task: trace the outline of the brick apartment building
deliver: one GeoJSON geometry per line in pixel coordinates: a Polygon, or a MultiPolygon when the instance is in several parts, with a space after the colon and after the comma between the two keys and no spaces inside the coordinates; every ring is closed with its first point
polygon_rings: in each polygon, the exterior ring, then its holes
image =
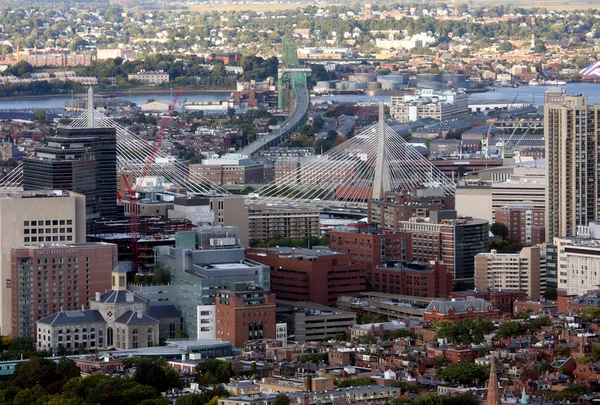
{"type": "Polygon", "coordinates": [[[264,182],[264,165],[262,164],[253,162],[248,156],[236,154],[227,154],[220,157],[215,156],[209,159],[203,160],[201,164],[194,164],[189,166],[189,176],[192,181],[199,181],[207,179],[218,185],[235,184],[254,184],[264,182]]]}
{"type": "Polygon", "coordinates": [[[94,294],[111,288],[111,272],[117,264],[117,245],[105,243],[78,243],[70,245],[13,247],[11,251],[12,317],[12,330],[14,335],[35,337],[35,321],[60,311],[77,310],[87,305],[94,294]]]}
{"type": "Polygon", "coordinates": [[[576,296],[572,295],[568,296],[557,296],[558,311],[566,314],[573,315],[588,308],[596,308],[600,307],[600,295],[598,291],[594,291],[587,294],[580,296],[576,296]]]}
{"type": "Polygon", "coordinates": [[[413,218],[408,221],[400,221],[399,226],[400,230],[411,234],[412,246],[412,260],[421,263],[427,263],[432,260],[439,260],[448,266],[449,270],[453,272],[455,281],[472,281],[474,277],[474,258],[478,253],[487,252],[489,238],[488,221],[470,217],[457,217],[456,211],[431,211],[429,218],[413,218]]]}
{"type": "Polygon", "coordinates": [[[17,58],[18,61],[24,61],[35,67],[65,67],[86,66],[90,66],[95,58],[90,51],[76,52],[66,49],[44,49],[40,50],[32,49],[26,49],[19,52],[17,58]]]}
{"type": "Polygon", "coordinates": [[[445,196],[442,194],[428,192],[424,189],[411,192],[401,192],[387,193],[384,199],[380,200],[370,200],[368,204],[368,213],[369,223],[385,229],[399,229],[399,221],[406,221],[414,217],[427,217],[431,211],[448,210],[455,210],[455,200],[454,196],[445,196]]]}
{"type": "Polygon", "coordinates": [[[216,60],[221,61],[226,65],[228,65],[232,63],[237,63],[241,61],[242,55],[241,53],[211,53],[205,56],[207,61],[216,60]]]}
{"type": "Polygon", "coordinates": [[[238,348],[243,347],[245,342],[260,339],[276,339],[276,311],[275,296],[267,291],[260,289],[246,283],[233,283],[229,290],[219,290],[216,299],[216,337],[231,342],[234,347],[238,348]]]}
{"type": "Polygon", "coordinates": [[[366,270],[364,264],[355,262],[350,254],[320,250],[286,248],[250,249],[246,251],[246,258],[270,266],[271,290],[279,299],[294,301],[308,301],[325,305],[336,305],[338,298],[342,296],[357,296],[366,289],[366,270]]]}
{"type": "Polygon", "coordinates": [[[530,245],[534,246],[540,244],[545,243],[545,210],[528,206],[506,206],[495,211],[495,221],[506,225],[508,229],[509,233],[508,237],[513,240],[517,241],[525,246],[530,245]]]}
{"type": "Polygon", "coordinates": [[[348,227],[344,228],[339,228],[330,232],[330,249],[338,252],[342,252],[351,254],[353,260],[365,264],[367,271],[367,276],[370,277],[369,273],[375,267],[390,261],[412,260],[412,252],[411,235],[408,233],[403,233],[371,228],[355,228],[348,227]]]}
{"type": "Polygon", "coordinates": [[[446,358],[451,364],[468,363],[473,363],[478,356],[478,352],[469,345],[453,345],[455,346],[432,347],[428,347],[427,351],[428,357],[433,358],[439,356],[446,358]]]}
{"type": "Polygon", "coordinates": [[[453,273],[449,272],[447,266],[439,262],[432,262],[425,265],[403,261],[398,262],[392,262],[378,266],[371,270],[369,279],[375,291],[383,293],[432,298],[444,296],[447,297],[452,293],[453,281],[453,273]]]}

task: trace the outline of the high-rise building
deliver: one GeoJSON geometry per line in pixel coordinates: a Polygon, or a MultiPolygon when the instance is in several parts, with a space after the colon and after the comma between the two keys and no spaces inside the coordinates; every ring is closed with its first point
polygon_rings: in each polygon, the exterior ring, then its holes
{"type": "Polygon", "coordinates": [[[600,284],[600,242],[598,239],[570,237],[571,238],[554,238],[554,245],[556,250],[555,257],[558,272],[557,289],[560,295],[581,295],[589,291],[596,290],[600,284]]]}
{"type": "Polygon", "coordinates": [[[481,253],[475,256],[475,286],[478,290],[495,289],[521,290],[526,291],[528,296],[533,299],[539,299],[545,292],[546,260],[539,247],[524,247],[520,253],[508,254],[501,254],[494,250],[489,253],[481,253]]]}
{"type": "Polygon", "coordinates": [[[453,273],[448,271],[447,265],[436,261],[426,264],[420,264],[403,261],[397,261],[384,264],[376,267],[370,271],[369,279],[374,291],[384,293],[420,297],[427,297],[432,298],[451,295],[453,286],[453,273]]]}
{"type": "Polygon", "coordinates": [[[117,262],[117,245],[104,243],[83,243],[74,245],[52,244],[39,246],[15,247],[11,249],[12,310],[12,330],[15,335],[32,337],[36,335],[34,325],[37,320],[63,310],[77,310],[85,306],[97,291],[103,292],[111,287],[111,273],[117,262]]]}
{"type": "Polygon", "coordinates": [[[248,246],[249,241],[248,230],[248,210],[245,205],[244,200],[244,196],[228,195],[221,195],[214,193],[207,193],[209,194],[184,197],[175,197],[173,203],[173,208],[168,211],[168,218],[173,219],[185,218],[190,221],[194,225],[199,226],[204,225],[233,226],[237,227],[240,240],[242,246],[248,246]]]}
{"type": "Polygon", "coordinates": [[[326,305],[335,305],[341,296],[356,296],[365,291],[365,273],[366,265],[353,260],[350,254],[318,249],[314,250],[283,247],[278,248],[251,249],[246,252],[247,258],[270,267],[271,291],[280,299],[300,301],[308,301],[326,305]]]}
{"type": "Polygon", "coordinates": [[[335,251],[339,252],[350,253],[354,261],[366,264],[367,275],[374,267],[390,261],[412,260],[411,234],[407,233],[388,231],[384,231],[380,229],[368,228],[338,228],[330,232],[330,248],[335,251]]]}
{"type": "Polygon", "coordinates": [[[487,169],[469,173],[465,176],[464,186],[457,187],[455,196],[457,215],[468,215],[487,220],[491,223],[496,222],[495,212],[503,207],[524,205],[531,206],[536,210],[545,210],[546,204],[546,174],[544,167],[514,166],[502,167],[487,169]]]}
{"type": "Polygon", "coordinates": [[[425,89],[421,90],[416,90],[413,95],[391,96],[390,113],[392,117],[400,122],[408,122],[415,121],[421,118],[428,117],[443,121],[468,118],[468,95],[461,91],[446,91],[438,92],[431,89],[425,89]]]}
{"type": "Polygon", "coordinates": [[[267,291],[245,283],[234,283],[227,289],[218,291],[216,299],[216,337],[231,342],[234,347],[243,347],[244,343],[251,340],[266,339],[276,339],[276,311],[275,296],[267,291]]]}
{"type": "Polygon", "coordinates": [[[541,209],[536,209],[534,206],[525,205],[521,206],[506,206],[495,211],[495,222],[502,223],[506,225],[508,229],[508,238],[517,241],[524,246],[538,245],[545,242],[545,210],[541,209]]]}
{"type": "Polygon", "coordinates": [[[288,238],[295,239],[307,237],[320,237],[320,211],[316,209],[282,208],[272,207],[261,205],[253,205],[249,207],[248,218],[249,223],[248,228],[249,240],[263,241],[275,238],[288,238]]]}
{"type": "Polygon", "coordinates": [[[234,283],[248,283],[269,292],[271,286],[269,268],[263,264],[244,258],[245,249],[240,244],[236,227],[202,227],[195,231],[183,231],[176,234],[175,247],[159,246],[155,248],[156,264],[169,272],[171,279],[168,289],[173,303],[181,313],[183,318],[183,332],[189,336],[196,338],[215,337],[214,322],[212,322],[215,302],[218,290],[228,288],[234,283]]]}
{"type": "Polygon", "coordinates": [[[437,190],[429,189],[419,189],[409,192],[394,192],[386,193],[385,198],[378,200],[370,200],[368,204],[368,213],[369,223],[374,224],[383,229],[398,229],[398,225],[399,221],[406,221],[413,217],[428,217],[430,211],[445,210],[451,210],[455,209],[455,200],[454,196],[445,196],[437,190]]]}
{"type": "Polygon", "coordinates": [[[49,138],[44,146],[36,148],[35,156],[23,159],[23,186],[25,190],[69,190],[86,196],[86,219],[91,220],[101,218],[113,218],[117,216],[117,177],[116,130],[112,128],[59,128],[56,136],[49,138]]]}
{"type": "Polygon", "coordinates": [[[442,261],[454,275],[454,281],[472,281],[474,277],[474,258],[476,254],[488,251],[489,229],[489,222],[484,220],[470,217],[456,217],[456,211],[433,211],[429,218],[413,218],[408,221],[400,221],[399,230],[410,233],[412,241],[412,260],[421,263],[427,263],[433,260],[442,261]]]}
{"type": "Polygon", "coordinates": [[[16,335],[18,331],[12,331],[12,288],[13,280],[11,274],[11,246],[35,246],[56,243],[69,244],[86,242],[85,221],[85,196],[76,193],[59,191],[25,191],[0,195],[0,275],[1,279],[0,292],[0,302],[2,306],[0,313],[0,335],[16,335]]]}
{"type": "Polygon", "coordinates": [[[556,237],[564,237],[575,236],[578,226],[586,226],[588,222],[597,220],[600,200],[599,175],[598,168],[600,157],[599,141],[600,127],[600,104],[589,106],[587,96],[565,96],[563,102],[555,102],[544,105],[544,134],[546,146],[546,165],[548,186],[546,193],[547,208],[546,223],[547,240],[549,241],[556,237]]]}
{"type": "Polygon", "coordinates": [[[264,165],[260,163],[255,163],[247,155],[233,154],[226,154],[221,157],[216,156],[203,160],[201,164],[196,164],[190,165],[189,174],[191,180],[202,181],[200,180],[207,179],[219,185],[260,183],[264,182],[264,165]]]}

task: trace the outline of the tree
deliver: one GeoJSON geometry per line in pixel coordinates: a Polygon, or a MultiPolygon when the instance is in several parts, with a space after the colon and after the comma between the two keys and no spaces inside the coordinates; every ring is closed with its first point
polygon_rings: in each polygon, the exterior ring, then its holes
{"type": "Polygon", "coordinates": [[[562,401],[577,401],[583,396],[591,394],[591,390],[587,386],[578,384],[570,384],[568,387],[561,391],[553,393],[547,395],[547,398],[551,400],[562,401]]]}
{"type": "Polygon", "coordinates": [[[600,318],[600,308],[596,307],[589,307],[579,312],[579,316],[583,322],[597,322],[600,318]]]}
{"type": "Polygon", "coordinates": [[[34,357],[27,362],[18,364],[15,369],[14,378],[11,384],[22,389],[32,388],[39,385],[45,388],[49,394],[59,392],[62,388],[61,377],[58,373],[56,364],[50,360],[34,357]]]}
{"type": "Polygon", "coordinates": [[[489,373],[486,367],[470,363],[459,363],[450,365],[437,371],[436,376],[437,379],[443,379],[450,382],[461,384],[471,384],[476,381],[482,382],[487,380],[489,373]]]}
{"type": "Polygon", "coordinates": [[[372,378],[366,377],[361,377],[359,378],[352,378],[340,379],[335,381],[335,385],[340,388],[345,388],[353,386],[359,386],[372,385],[377,383],[372,378]]]}
{"type": "Polygon", "coordinates": [[[511,321],[512,322],[506,322],[501,324],[498,330],[498,336],[501,338],[515,338],[519,336],[524,333],[526,329],[525,325],[519,322],[515,322],[511,321]]]}
{"type": "Polygon", "coordinates": [[[180,386],[178,375],[176,371],[169,367],[165,367],[163,359],[140,358],[134,359],[135,371],[132,379],[142,385],[145,385],[156,388],[160,392],[164,392],[171,388],[180,386]]]}
{"type": "Polygon", "coordinates": [[[513,46],[511,42],[507,41],[505,42],[503,42],[500,46],[500,51],[505,52],[509,52],[513,50],[513,46]]]}
{"type": "Polygon", "coordinates": [[[529,328],[533,330],[538,330],[544,327],[548,327],[552,326],[552,322],[550,318],[546,316],[542,316],[534,319],[529,322],[529,328]]]}
{"type": "Polygon", "coordinates": [[[505,240],[508,238],[509,234],[509,230],[506,224],[499,222],[494,222],[491,226],[490,230],[494,235],[499,237],[505,240]]]}
{"type": "Polygon", "coordinates": [[[217,389],[209,390],[203,392],[199,394],[191,394],[185,395],[177,399],[176,405],[206,405],[210,401],[212,401],[215,397],[219,398],[228,396],[228,392],[222,387],[220,385],[217,389]]]}
{"type": "Polygon", "coordinates": [[[48,118],[47,113],[45,109],[39,109],[36,111],[35,118],[37,122],[43,123],[47,122],[48,118]]]}
{"type": "Polygon", "coordinates": [[[488,319],[480,318],[474,320],[469,318],[465,318],[457,322],[441,321],[435,324],[437,331],[436,338],[444,338],[454,344],[465,344],[480,343],[484,341],[484,335],[491,333],[494,329],[493,322],[488,319]]]}
{"type": "Polygon", "coordinates": [[[276,397],[274,403],[273,401],[273,405],[290,405],[290,400],[288,396],[283,393],[279,393],[276,397]]]}
{"type": "Polygon", "coordinates": [[[80,369],[73,360],[62,357],[59,361],[57,365],[57,370],[58,374],[62,376],[65,382],[73,378],[80,377],[81,373],[80,369]]]}
{"type": "Polygon", "coordinates": [[[199,376],[199,383],[206,385],[212,385],[222,383],[228,383],[232,374],[230,363],[221,361],[214,359],[207,359],[203,362],[198,364],[197,369],[199,376]]]}
{"type": "Polygon", "coordinates": [[[409,404],[413,405],[442,405],[442,400],[440,396],[439,396],[435,393],[428,393],[421,395],[415,399],[409,404]]]}

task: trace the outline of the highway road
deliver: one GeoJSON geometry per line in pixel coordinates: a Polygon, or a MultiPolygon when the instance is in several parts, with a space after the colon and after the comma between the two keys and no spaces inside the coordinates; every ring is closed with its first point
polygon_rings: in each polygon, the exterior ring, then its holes
{"type": "Polygon", "coordinates": [[[296,107],[294,111],[281,126],[281,128],[265,136],[259,138],[237,152],[241,154],[251,156],[276,141],[289,134],[293,129],[303,118],[308,110],[309,104],[309,96],[308,89],[304,86],[296,86],[296,107]]]}

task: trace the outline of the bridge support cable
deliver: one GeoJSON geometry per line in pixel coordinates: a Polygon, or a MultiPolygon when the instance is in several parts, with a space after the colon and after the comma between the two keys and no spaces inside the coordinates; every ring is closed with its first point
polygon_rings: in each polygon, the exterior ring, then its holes
{"type": "Polygon", "coordinates": [[[387,191],[411,191],[417,188],[428,187],[440,189],[445,195],[454,195],[455,185],[452,181],[386,124],[380,124],[368,128],[361,133],[321,155],[314,156],[296,168],[289,174],[257,190],[258,197],[252,198],[247,202],[269,205],[287,205],[313,207],[364,207],[367,201],[377,194],[375,188],[379,188],[381,199],[387,191]]]}

